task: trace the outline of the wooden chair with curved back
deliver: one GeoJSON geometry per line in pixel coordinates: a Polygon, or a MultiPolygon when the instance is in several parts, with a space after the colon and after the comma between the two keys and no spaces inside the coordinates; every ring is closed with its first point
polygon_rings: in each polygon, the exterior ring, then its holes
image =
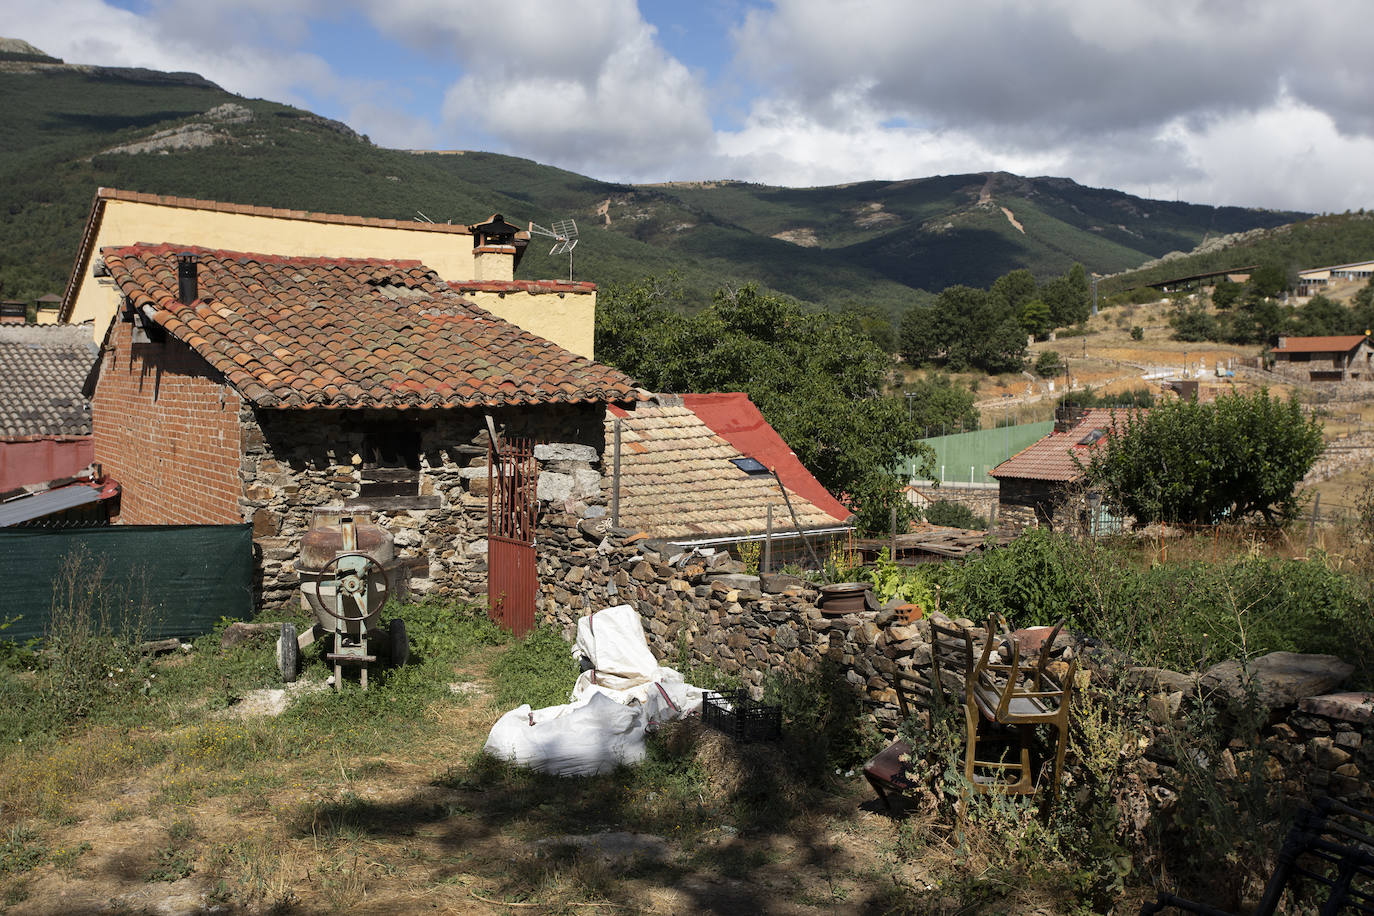
{"type": "MultiPolygon", "coordinates": [[[[1030,768],[1030,738],[1036,725],[1049,725],[1055,729],[1054,760],[1051,781],[1052,792],[1057,795],[1067,746],[1069,714],[1077,661],[1070,662],[1063,678],[1057,678],[1049,671],[1050,655],[1053,643],[1063,625],[1061,620],[1042,643],[1037,659],[1031,666],[1023,665],[1017,640],[1011,636],[1006,639],[1006,661],[993,661],[994,639],[987,640],[966,684],[966,715],[969,721],[969,741],[966,756],[965,774],[980,792],[995,788],[1008,792],[1028,794],[1036,790],[1030,768]],[[1019,735],[1017,760],[1011,761],[976,760],[978,717],[991,725],[1014,728],[1019,735]],[[986,776],[975,778],[977,768],[990,769],[996,773],[1018,770],[1017,779],[1004,783],[986,776]]],[[[989,633],[994,624],[989,617],[989,633]]]]}

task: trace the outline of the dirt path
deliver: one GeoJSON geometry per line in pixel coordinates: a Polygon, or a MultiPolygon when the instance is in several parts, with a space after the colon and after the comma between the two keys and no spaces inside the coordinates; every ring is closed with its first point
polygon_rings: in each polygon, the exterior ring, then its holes
{"type": "MultiPolygon", "coordinates": [[[[447,698],[407,712],[417,726],[400,744],[350,751],[311,742],[272,703],[230,716],[209,714],[192,725],[161,732],[111,732],[70,748],[60,765],[78,765],[90,780],[41,823],[48,863],[0,880],[8,913],[30,915],[110,912],[177,914],[203,913],[592,912],[671,913],[857,913],[871,911],[876,895],[921,886],[922,873],[894,855],[901,826],[880,812],[862,780],[853,776],[795,821],[753,825],[726,805],[711,822],[675,825],[656,797],[675,783],[543,779],[493,766],[477,754],[499,713],[489,670],[502,647],[473,650],[454,668],[447,698]],[[140,767],[109,755],[118,744],[167,752],[152,765],[140,767]]],[[[729,742],[699,745],[703,763],[716,760],[729,742]]],[[[327,706],[342,731],[352,727],[345,709],[327,706]]],[[[378,688],[369,701],[385,702],[378,688]]]]}

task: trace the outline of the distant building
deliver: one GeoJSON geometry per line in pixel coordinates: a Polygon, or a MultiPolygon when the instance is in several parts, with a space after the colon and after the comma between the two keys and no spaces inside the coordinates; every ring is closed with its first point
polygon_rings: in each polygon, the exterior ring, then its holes
{"type": "Polygon", "coordinates": [[[1334,281],[1356,281],[1367,282],[1374,274],[1374,260],[1308,269],[1299,272],[1296,293],[1300,297],[1308,297],[1324,292],[1334,281]]]}
{"type": "Polygon", "coordinates": [[[1298,380],[1319,382],[1374,381],[1374,348],[1371,344],[1369,335],[1356,335],[1305,337],[1280,337],[1277,346],[1271,353],[1273,371],[1298,380]]]}
{"type": "Polygon", "coordinates": [[[1088,465],[1094,451],[1112,435],[1124,430],[1129,416],[1144,414],[1144,408],[1061,408],[1057,414],[1054,431],[1000,464],[989,473],[999,481],[999,528],[1049,527],[1066,530],[1078,525],[1091,535],[1120,528],[1120,520],[1112,516],[1099,497],[1092,493],[1075,494],[1075,486],[1085,477],[1081,465],[1088,465]]]}

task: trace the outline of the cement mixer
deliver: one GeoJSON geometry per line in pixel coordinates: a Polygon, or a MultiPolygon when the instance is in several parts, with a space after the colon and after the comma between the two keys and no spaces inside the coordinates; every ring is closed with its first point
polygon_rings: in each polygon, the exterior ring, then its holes
{"type": "Polygon", "coordinates": [[[316,510],[312,528],[303,536],[299,566],[302,605],[317,621],[306,631],[298,634],[294,623],[283,623],[277,647],[277,664],[285,682],[296,680],[302,650],[320,638],[330,639],[323,657],[333,666],[333,687],[340,689],[345,667],[359,667],[361,687],[368,688],[368,666],[385,657],[393,667],[405,664],[410,654],[404,621],[394,617],[384,628],[378,619],[392,588],[389,570],[394,566],[394,544],[388,531],[372,523],[367,516],[332,510],[316,510]]]}

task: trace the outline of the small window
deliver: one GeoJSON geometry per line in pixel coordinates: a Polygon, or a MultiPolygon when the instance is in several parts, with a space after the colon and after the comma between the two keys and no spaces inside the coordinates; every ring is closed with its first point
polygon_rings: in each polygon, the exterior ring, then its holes
{"type": "Polygon", "coordinates": [[[364,436],[362,474],[358,497],[416,496],[419,492],[420,446],[420,432],[409,425],[393,424],[379,424],[368,429],[364,436]]]}
{"type": "Polygon", "coordinates": [[[766,467],[756,459],[751,457],[729,459],[733,464],[742,471],[751,476],[756,476],[767,475],[770,473],[766,467]]]}
{"type": "Polygon", "coordinates": [[[1084,446],[1093,445],[1105,436],[1105,430],[1097,428],[1092,430],[1080,440],[1078,444],[1084,446]]]}

